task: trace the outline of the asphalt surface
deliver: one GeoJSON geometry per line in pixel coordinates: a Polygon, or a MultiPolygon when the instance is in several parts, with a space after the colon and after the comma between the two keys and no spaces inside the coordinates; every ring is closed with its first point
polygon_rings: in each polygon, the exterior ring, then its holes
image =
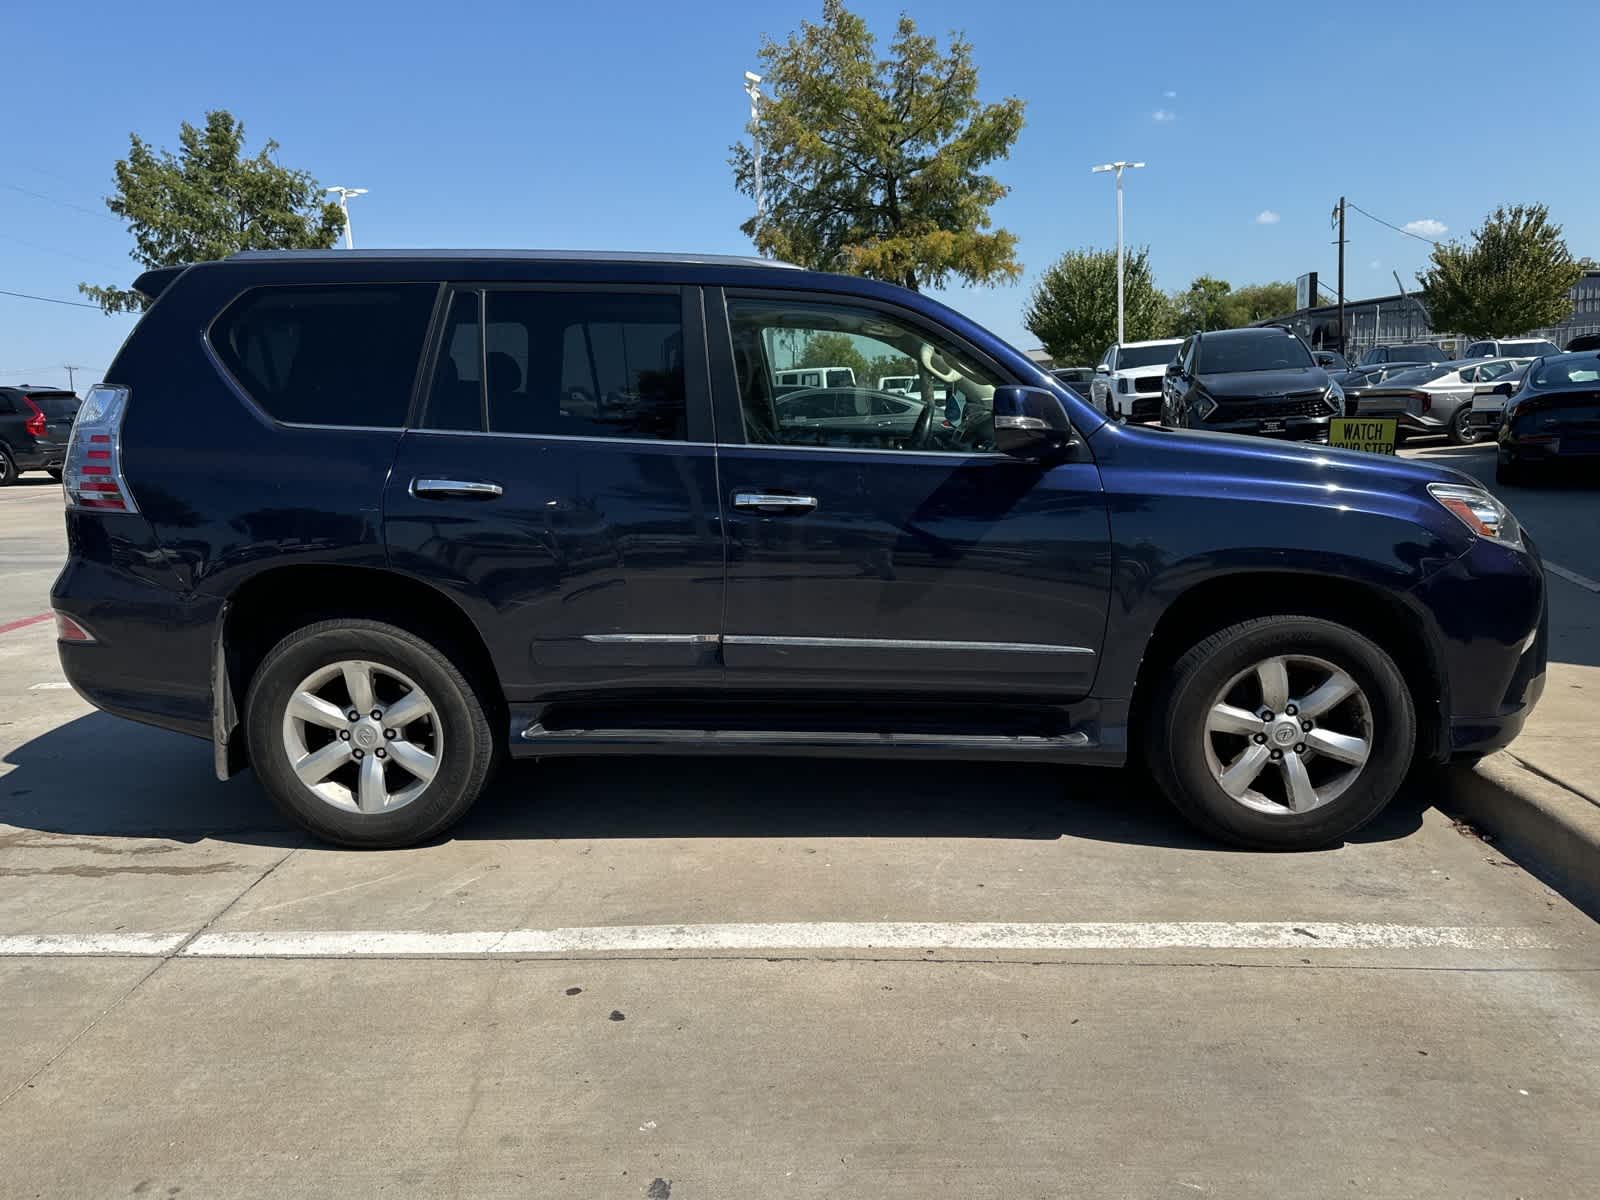
{"type": "MultiPolygon", "coordinates": [[[[1600,1165],[1600,930],[1559,896],[1440,814],[1419,787],[1346,846],[1296,857],[1227,852],[1197,837],[1133,779],[1115,772],[893,763],[634,760],[567,762],[511,771],[449,840],[406,852],[355,854],[311,844],[281,822],[250,775],[217,784],[206,745],[95,714],[62,685],[48,622],[0,632],[0,1196],[616,1196],[665,1200],[723,1196],[1568,1197],[1590,1193],[1600,1165]]],[[[42,612],[63,545],[57,488],[25,484],[0,493],[0,628],[42,612]]],[[[1595,491],[1518,493],[1512,500],[1551,561],[1597,578],[1595,491]]],[[[1594,667],[1596,594],[1561,580],[1551,585],[1558,659],[1575,672],[1594,667]]],[[[1481,470],[1483,452],[1429,451],[1481,470]]]]}

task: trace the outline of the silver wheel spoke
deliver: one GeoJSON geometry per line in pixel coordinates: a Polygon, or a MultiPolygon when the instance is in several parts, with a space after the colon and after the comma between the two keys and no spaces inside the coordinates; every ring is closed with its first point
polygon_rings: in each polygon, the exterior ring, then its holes
{"type": "Polygon", "coordinates": [[[433,716],[434,710],[421,690],[413,690],[384,711],[383,724],[390,728],[399,729],[425,716],[433,716]]]}
{"type": "Polygon", "coordinates": [[[397,739],[388,743],[388,752],[392,761],[424,783],[431,781],[438,769],[438,759],[414,744],[397,739]]]}
{"type": "Polygon", "coordinates": [[[1285,779],[1290,808],[1294,811],[1301,812],[1315,808],[1318,804],[1317,792],[1309,776],[1303,759],[1300,755],[1291,753],[1284,756],[1280,761],[1285,779]]]}
{"type": "Polygon", "coordinates": [[[1286,661],[1281,658],[1272,658],[1259,664],[1256,670],[1262,693],[1264,705],[1275,714],[1281,714],[1289,701],[1289,688],[1286,661]]]}
{"type": "Polygon", "coordinates": [[[290,716],[327,729],[336,730],[346,729],[349,724],[346,713],[333,704],[307,691],[297,691],[290,699],[287,712],[290,716]]]}
{"type": "Polygon", "coordinates": [[[1261,733],[1263,729],[1263,722],[1255,713],[1224,703],[1218,703],[1209,711],[1206,727],[1208,732],[1250,735],[1261,733]]]}
{"type": "Polygon", "coordinates": [[[1347,674],[1340,671],[1335,673],[1298,703],[1299,715],[1306,718],[1317,717],[1339,704],[1357,691],[1357,683],[1347,674]]]}
{"type": "Polygon", "coordinates": [[[359,773],[358,806],[362,812],[367,813],[382,811],[387,804],[388,794],[384,778],[383,763],[373,755],[369,755],[362,760],[359,773]]]}
{"type": "Polygon", "coordinates": [[[341,671],[355,709],[364,716],[376,706],[370,665],[366,663],[352,662],[341,665],[341,671]]]}
{"type": "Polygon", "coordinates": [[[1231,796],[1238,798],[1248,791],[1255,780],[1270,759],[1270,752],[1266,746],[1252,744],[1220,775],[1219,782],[1225,791],[1231,796]]]}
{"type": "Polygon", "coordinates": [[[336,769],[350,759],[348,742],[334,741],[327,745],[298,759],[293,765],[296,774],[306,786],[314,787],[325,779],[336,769]]]}
{"type": "Polygon", "coordinates": [[[1365,763],[1370,753],[1370,742],[1360,737],[1343,734],[1326,729],[1318,728],[1307,734],[1305,738],[1306,745],[1320,754],[1346,764],[1359,766],[1365,763]]]}

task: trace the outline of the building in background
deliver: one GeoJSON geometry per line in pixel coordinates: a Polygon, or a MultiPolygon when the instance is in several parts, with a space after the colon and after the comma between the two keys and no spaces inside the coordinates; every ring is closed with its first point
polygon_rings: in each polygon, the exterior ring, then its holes
{"type": "MultiPolygon", "coordinates": [[[[1354,357],[1372,346],[1424,341],[1440,344],[1452,353],[1464,349],[1468,338],[1458,333],[1433,329],[1424,306],[1417,295],[1393,295],[1345,302],[1347,339],[1344,350],[1354,357]]],[[[1543,336],[1562,348],[1575,336],[1600,333],[1600,270],[1586,272],[1572,288],[1573,310],[1569,317],[1558,325],[1520,332],[1514,336],[1543,336]]],[[[1293,329],[1314,347],[1338,348],[1338,309],[1335,304],[1302,308],[1257,324],[1280,324],[1293,329]]]]}

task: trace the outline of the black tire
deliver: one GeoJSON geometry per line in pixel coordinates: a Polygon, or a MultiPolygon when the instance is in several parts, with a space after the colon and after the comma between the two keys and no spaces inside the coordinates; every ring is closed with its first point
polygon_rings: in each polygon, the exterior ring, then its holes
{"type": "Polygon", "coordinates": [[[13,459],[4,447],[0,447],[0,487],[10,486],[16,483],[18,473],[13,459]]]}
{"type": "Polygon", "coordinates": [[[1448,426],[1447,435],[1450,442],[1459,445],[1475,445],[1480,439],[1480,433],[1470,424],[1471,410],[1470,405],[1464,405],[1459,408],[1448,426]]]}
{"type": "Polygon", "coordinates": [[[1529,482],[1526,466],[1500,458],[1496,460],[1495,475],[1496,483],[1506,486],[1526,486],[1529,482]]]}
{"type": "Polygon", "coordinates": [[[1275,616],[1244,621],[1211,635],[1185,653],[1168,673],[1151,709],[1146,731],[1146,753],[1152,773],[1164,793],[1191,822],[1215,837],[1242,847],[1267,850],[1308,850],[1337,843],[1375,817],[1398,792],[1411,765],[1416,745],[1416,721],[1411,696],[1394,661],[1368,638],[1332,621],[1306,616],[1275,616]],[[1234,677],[1262,660],[1281,655],[1304,655],[1324,660],[1347,672],[1364,692],[1371,710],[1373,749],[1358,775],[1336,799],[1308,811],[1269,813],[1249,808],[1223,791],[1206,760],[1206,715],[1218,692],[1234,677]]]}
{"type": "Polygon", "coordinates": [[[448,654],[406,630],[377,621],[346,619],[314,623],[284,638],[266,655],[250,684],[245,707],[245,724],[252,765],[278,808],[293,821],[325,841],[357,848],[399,848],[423,841],[450,827],[466,813],[486,785],[496,758],[493,733],[477,690],[448,654]],[[432,701],[442,726],[443,748],[436,773],[416,798],[390,812],[362,813],[343,810],[322,799],[295,775],[282,732],[286,708],[293,690],[316,669],[348,659],[370,661],[412,679],[432,701]]]}

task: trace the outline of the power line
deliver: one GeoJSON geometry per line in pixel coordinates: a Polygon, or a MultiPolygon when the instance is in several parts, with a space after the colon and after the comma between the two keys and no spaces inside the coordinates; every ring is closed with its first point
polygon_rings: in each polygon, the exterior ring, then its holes
{"type": "Polygon", "coordinates": [[[100,305],[81,302],[41,296],[0,289],[0,295],[3,295],[35,301],[70,306],[100,310],[100,305]]]}
{"type": "Polygon", "coordinates": [[[107,263],[86,257],[73,252],[34,242],[6,233],[0,233],[0,237],[14,243],[34,250],[57,255],[72,259],[85,264],[107,269],[118,270],[124,268],[113,268],[107,263]]]}
{"type": "Polygon", "coordinates": [[[1441,244],[1436,240],[1416,233],[1375,216],[1353,203],[1347,201],[1348,207],[1358,212],[1379,224],[1404,235],[1436,246],[1441,244]]]}
{"type": "Polygon", "coordinates": [[[89,208],[68,200],[63,199],[22,187],[12,183],[4,183],[3,186],[11,190],[49,203],[66,207],[93,216],[119,223],[118,218],[110,213],[89,208]]]}

